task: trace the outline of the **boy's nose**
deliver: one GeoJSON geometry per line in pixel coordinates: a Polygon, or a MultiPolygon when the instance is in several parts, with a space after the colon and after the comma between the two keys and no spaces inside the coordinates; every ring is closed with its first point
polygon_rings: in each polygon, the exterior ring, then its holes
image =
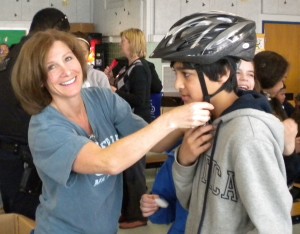
{"type": "Polygon", "coordinates": [[[175,89],[178,90],[185,88],[184,87],[184,85],[181,78],[178,76],[176,78],[175,85],[175,89]]]}

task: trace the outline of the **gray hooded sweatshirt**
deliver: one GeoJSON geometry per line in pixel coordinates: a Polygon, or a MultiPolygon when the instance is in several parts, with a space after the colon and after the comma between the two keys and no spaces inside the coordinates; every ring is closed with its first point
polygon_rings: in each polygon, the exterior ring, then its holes
{"type": "Polygon", "coordinates": [[[265,113],[271,111],[265,98],[256,94],[248,94],[241,97],[219,118],[214,121],[212,125],[218,125],[214,138],[213,147],[207,152],[199,157],[198,161],[191,166],[185,167],[176,162],[173,166],[173,175],[178,199],[185,208],[189,210],[189,214],[186,226],[186,234],[243,234],[247,233],[276,234],[287,234],[292,233],[292,226],[290,213],[292,205],[292,199],[286,183],[286,172],[282,154],[284,145],[284,128],[280,121],[270,113],[265,113]],[[199,224],[202,216],[204,216],[202,228],[199,224]],[[208,183],[206,202],[204,198],[207,185],[208,183]],[[209,174],[209,165],[212,157],[211,171],[209,174]],[[207,209],[203,213],[204,203],[207,209]]]}

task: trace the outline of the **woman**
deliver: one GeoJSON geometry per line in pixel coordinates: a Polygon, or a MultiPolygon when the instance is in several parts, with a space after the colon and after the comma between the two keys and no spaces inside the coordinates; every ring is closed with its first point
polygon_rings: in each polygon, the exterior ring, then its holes
{"type": "Polygon", "coordinates": [[[34,34],[24,45],[14,68],[12,82],[14,90],[24,109],[32,116],[29,127],[29,144],[37,170],[43,183],[42,193],[36,217],[37,224],[35,233],[91,233],[116,233],[122,198],[122,171],[131,166],[150,150],[161,151],[173,144],[181,133],[175,129],[185,127],[194,127],[205,123],[209,118],[209,110],[213,107],[206,103],[195,103],[184,107],[180,107],[162,116],[146,127],[145,121],[133,114],[127,103],[109,90],[97,88],[82,89],[82,85],[86,78],[86,61],[78,44],[78,40],[72,35],[54,30],[34,34]]]}

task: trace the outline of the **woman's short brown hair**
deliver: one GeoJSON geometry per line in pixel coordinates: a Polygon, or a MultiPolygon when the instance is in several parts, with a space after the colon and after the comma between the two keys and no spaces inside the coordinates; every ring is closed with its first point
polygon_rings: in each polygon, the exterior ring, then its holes
{"type": "Polygon", "coordinates": [[[47,56],[52,45],[57,41],[61,41],[69,47],[78,60],[82,68],[83,76],[83,83],[86,79],[86,61],[83,53],[78,41],[75,36],[74,36],[69,33],[60,31],[53,29],[37,32],[26,41],[22,47],[22,48],[13,69],[12,76],[12,86],[16,96],[24,109],[28,114],[33,115],[40,113],[43,109],[51,103],[52,98],[46,87],[47,75],[47,69],[45,65],[47,56]]]}
{"type": "Polygon", "coordinates": [[[131,28],[121,32],[120,35],[121,37],[125,37],[128,41],[130,45],[132,55],[136,54],[139,58],[144,58],[146,57],[147,49],[145,36],[143,32],[139,29],[135,28],[131,28]]]}

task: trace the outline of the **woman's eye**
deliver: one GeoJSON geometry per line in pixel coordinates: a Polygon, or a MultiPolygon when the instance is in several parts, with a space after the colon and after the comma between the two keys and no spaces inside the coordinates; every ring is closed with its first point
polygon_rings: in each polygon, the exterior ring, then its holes
{"type": "Polygon", "coordinates": [[[55,67],[55,65],[49,65],[47,68],[48,71],[50,71],[54,69],[55,67]]]}
{"type": "Polygon", "coordinates": [[[67,61],[71,61],[72,60],[72,56],[69,56],[64,59],[67,61]]]}

